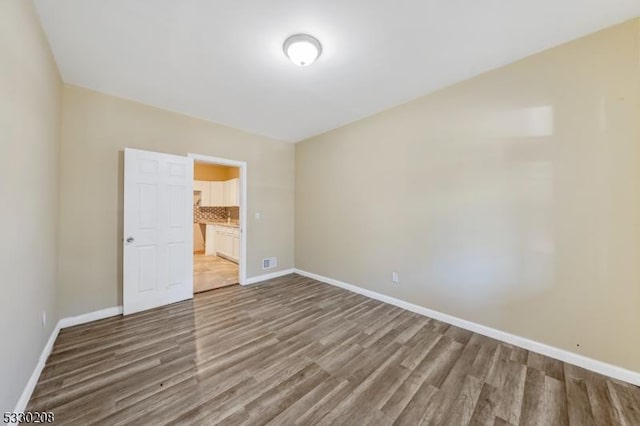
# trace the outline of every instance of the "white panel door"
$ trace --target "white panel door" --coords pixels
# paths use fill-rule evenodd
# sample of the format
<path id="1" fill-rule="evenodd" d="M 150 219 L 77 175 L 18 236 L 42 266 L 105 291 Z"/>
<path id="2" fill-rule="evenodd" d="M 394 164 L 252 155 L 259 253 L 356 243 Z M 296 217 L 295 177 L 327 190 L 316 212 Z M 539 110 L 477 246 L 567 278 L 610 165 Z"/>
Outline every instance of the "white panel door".
<path id="1" fill-rule="evenodd" d="M 130 149 L 125 149 L 124 193 L 123 302 L 124 315 L 192 298 L 193 296 L 193 160 L 187 157 Z"/>

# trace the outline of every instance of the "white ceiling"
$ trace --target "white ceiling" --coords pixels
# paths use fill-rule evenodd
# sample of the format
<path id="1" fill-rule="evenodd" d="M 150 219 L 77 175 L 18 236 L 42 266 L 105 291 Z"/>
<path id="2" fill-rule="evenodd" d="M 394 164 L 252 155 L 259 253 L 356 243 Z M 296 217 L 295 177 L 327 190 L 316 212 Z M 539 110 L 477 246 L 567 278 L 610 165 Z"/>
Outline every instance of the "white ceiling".
<path id="1" fill-rule="evenodd" d="M 35 0 L 38 11 L 65 82 L 81 86 L 283 140 L 298 141 L 399 104 L 432 91 L 640 14 L 640 0 L 220 0 Z M 283 55 L 282 44 L 289 35 L 300 32 L 312 34 L 322 42 L 324 51 L 319 61 L 308 68 L 298 68 Z"/>

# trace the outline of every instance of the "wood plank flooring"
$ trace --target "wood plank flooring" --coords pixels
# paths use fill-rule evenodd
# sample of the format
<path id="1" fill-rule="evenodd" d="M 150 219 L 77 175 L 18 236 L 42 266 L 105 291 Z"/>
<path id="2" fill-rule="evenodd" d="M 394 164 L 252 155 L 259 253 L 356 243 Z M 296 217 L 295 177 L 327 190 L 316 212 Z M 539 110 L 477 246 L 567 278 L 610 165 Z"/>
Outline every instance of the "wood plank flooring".
<path id="1" fill-rule="evenodd" d="M 322 283 L 294 274 L 258 285 L 228 287 L 196 295 L 193 301 L 183 302 L 124 318 L 116 317 L 62 330 L 27 409 L 54 411 L 57 424 L 99 425 L 234 424 L 267 425 L 420 425 L 640 425 L 640 388 L 627 384 Z"/>

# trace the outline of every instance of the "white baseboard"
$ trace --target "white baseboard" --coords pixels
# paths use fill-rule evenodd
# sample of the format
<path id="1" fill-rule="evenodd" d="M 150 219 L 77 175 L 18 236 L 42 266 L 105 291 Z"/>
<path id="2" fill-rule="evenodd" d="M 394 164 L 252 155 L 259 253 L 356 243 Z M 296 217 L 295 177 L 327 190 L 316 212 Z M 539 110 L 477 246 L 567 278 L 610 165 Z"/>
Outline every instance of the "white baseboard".
<path id="1" fill-rule="evenodd" d="M 291 268 L 291 269 L 282 270 L 267 274 L 257 276 L 249 278 L 247 278 L 243 285 L 249 285 L 279 277 L 291 274 L 295 272 L 295 269 Z"/>
<path id="2" fill-rule="evenodd" d="M 72 317 L 68 317 L 60 320 L 60 328 L 65 328 L 86 323 L 122 314 L 123 310 L 122 306 L 113 307 L 104 309 L 77 316 Z"/>
<path id="3" fill-rule="evenodd" d="M 26 408 L 48 358 L 53 348 L 56 339 L 61 329 L 90 322 L 101 319 L 122 314 L 122 305 L 116 307 L 108 308 L 73 317 L 64 318 L 58 321 L 41 353 L 38 361 L 15 407 L 14 412 L 23 412 Z"/>
<path id="4" fill-rule="evenodd" d="M 456 317 L 417 305 L 376 292 L 330 278 L 302 270 L 296 269 L 294 273 L 310 278 L 342 288 L 352 292 L 402 308 L 415 313 L 439 320 L 464 329 L 480 334 L 556 359 L 620 380 L 640 386 L 640 373 L 617 366 L 545 344 Z"/>
<path id="5" fill-rule="evenodd" d="M 41 354 L 32 374 L 27 382 L 19 399 L 16 405 L 14 412 L 18 413 L 26 410 L 28 403 L 35 388 L 41 373 L 52 350 L 56 339 L 60 330 L 60 320 L 54 328 L 47 342 L 42 350 Z"/>

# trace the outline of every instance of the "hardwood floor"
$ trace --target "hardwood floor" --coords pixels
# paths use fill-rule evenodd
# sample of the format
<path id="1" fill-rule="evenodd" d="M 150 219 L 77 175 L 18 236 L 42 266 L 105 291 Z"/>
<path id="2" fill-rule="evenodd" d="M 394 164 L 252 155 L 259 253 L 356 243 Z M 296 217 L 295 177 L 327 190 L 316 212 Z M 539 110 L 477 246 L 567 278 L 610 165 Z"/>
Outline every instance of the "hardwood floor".
<path id="1" fill-rule="evenodd" d="M 234 286 L 196 295 L 195 299 L 123 318 L 116 317 L 62 330 L 27 409 L 54 411 L 57 424 L 142 425 L 182 424 L 365 425 L 506 425 L 614 425 L 640 425 L 640 388 L 627 384 L 325 284 L 295 274 L 251 287 Z"/>

